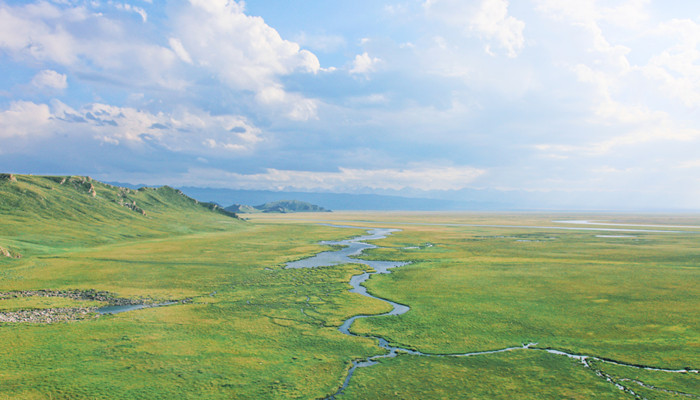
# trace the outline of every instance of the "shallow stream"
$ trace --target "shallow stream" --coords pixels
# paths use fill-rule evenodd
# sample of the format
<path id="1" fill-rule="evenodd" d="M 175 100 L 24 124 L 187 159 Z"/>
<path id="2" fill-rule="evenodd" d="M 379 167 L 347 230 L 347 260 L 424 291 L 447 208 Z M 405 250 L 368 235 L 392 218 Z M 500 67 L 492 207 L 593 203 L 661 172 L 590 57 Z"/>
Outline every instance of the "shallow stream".
<path id="1" fill-rule="evenodd" d="M 340 250 L 322 252 L 312 257 L 288 263 L 284 268 L 312 268 L 342 264 L 358 263 L 370 266 L 374 271 L 352 276 L 349 282 L 351 286 L 350 292 L 376 299 L 389 303 L 392 307 L 391 311 L 383 314 L 371 315 L 358 315 L 349 318 L 339 327 L 339 331 L 346 335 L 353 336 L 359 336 L 350 331 L 352 325 L 357 319 L 393 316 L 404 314 L 410 310 L 409 306 L 371 295 L 362 284 L 373 275 L 392 273 L 391 269 L 407 265 L 405 262 L 365 260 L 353 257 L 361 255 L 364 250 L 379 247 L 365 241 L 382 239 L 401 229 L 377 228 L 364 228 L 352 226 L 329 225 L 344 228 L 363 229 L 367 230 L 367 235 L 340 241 L 325 241 L 320 244 L 327 245 L 342 246 Z M 349 384 L 357 368 L 363 368 L 378 364 L 377 359 L 396 357 L 400 353 L 416 356 L 433 357 L 467 357 L 521 350 L 545 351 L 550 354 L 568 357 L 580 361 L 584 367 L 592 369 L 597 375 L 614 385 L 620 390 L 637 398 L 643 398 L 631 389 L 622 385 L 611 376 L 602 371 L 591 366 L 589 360 L 629 367 L 640 369 L 673 373 L 700 373 L 697 369 L 668 369 L 630 364 L 609 359 L 586 355 L 576 354 L 549 348 L 536 348 L 537 343 L 528 343 L 521 346 L 476 352 L 448 354 L 430 354 L 410 349 L 393 346 L 382 337 L 370 336 L 370 338 L 376 339 L 379 347 L 386 352 L 360 360 L 354 360 L 340 388 L 326 399 L 333 399 L 342 394 Z M 647 385 L 641 386 L 662 391 L 673 392 Z M 682 395 L 689 395 L 684 393 L 674 392 Z M 689 397 L 698 398 L 695 394 Z"/>

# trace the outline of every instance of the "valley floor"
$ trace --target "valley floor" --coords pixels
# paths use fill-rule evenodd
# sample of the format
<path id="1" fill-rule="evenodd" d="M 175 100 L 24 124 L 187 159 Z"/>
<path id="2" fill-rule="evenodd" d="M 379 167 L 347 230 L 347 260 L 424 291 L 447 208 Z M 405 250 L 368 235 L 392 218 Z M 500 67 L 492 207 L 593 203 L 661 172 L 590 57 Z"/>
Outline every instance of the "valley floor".
<path id="1" fill-rule="evenodd" d="M 453 213 L 301 213 L 244 215 L 250 221 L 231 223 L 222 217 L 212 221 L 216 229 L 191 229 L 181 234 L 115 239 L 107 243 L 45 247 L 0 234 L 0 245 L 22 250 L 23 258 L 0 257 L 0 292 L 48 290 L 93 290 L 111 293 L 118 297 L 154 301 L 192 299 L 175 305 L 57 323 L 0 323 L 0 340 L 4 349 L 0 366 L 0 398 L 130 399 L 325 398 L 338 392 L 353 362 L 386 353 L 376 338 L 402 349 L 395 358 L 381 358 L 376 365 L 356 369 L 347 387 L 337 398 L 470 398 L 474 399 L 523 398 L 612 398 L 683 399 L 700 397 L 700 217 L 673 215 L 621 215 Z M 350 277 L 372 270 L 360 262 L 308 269 L 284 269 L 285 264 L 332 248 L 318 243 L 366 234 L 359 226 L 400 229 L 384 239 L 370 241 L 380 247 L 363 251 L 361 259 L 409 262 L 387 274 L 376 274 L 363 284 L 374 298 L 348 292 Z M 0 299 L 0 314 L 24 308 L 51 308 L 68 299 Z M 578 359 L 528 348 L 468 357 L 428 357 L 414 354 L 461 354 L 529 345 L 590 357 L 585 365 Z M 337 329 L 350 316 L 388 313 L 392 308 L 383 298 L 411 308 L 402 315 L 356 319 L 349 336 Z M 358 226 L 352 230 L 328 225 Z"/>

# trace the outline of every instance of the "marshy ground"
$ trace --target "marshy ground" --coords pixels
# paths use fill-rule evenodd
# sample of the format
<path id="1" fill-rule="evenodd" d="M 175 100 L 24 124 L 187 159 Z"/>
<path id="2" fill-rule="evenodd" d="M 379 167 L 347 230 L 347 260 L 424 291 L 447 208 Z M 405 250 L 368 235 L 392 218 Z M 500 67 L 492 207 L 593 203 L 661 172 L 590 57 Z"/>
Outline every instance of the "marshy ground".
<path id="1" fill-rule="evenodd" d="M 0 366 L 0 398 L 322 398 L 337 392 L 353 362 L 382 353 L 375 338 L 380 337 L 392 345 L 431 354 L 455 354 L 516 347 L 526 344 L 623 362 L 626 366 L 591 360 L 595 368 L 586 368 L 579 360 L 527 349 L 469 357 L 422 357 L 404 353 L 356 371 L 342 398 L 700 398 L 700 376 L 694 372 L 675 373 L 632 367 L 651 366 L 666 369 L 697 369 L 700 364 L 700 218 L 689 216 L 397 213 L 321 213 L 317 214 L 255 215 L 247 223 L 218 216 L 182 229 L 164 224 L 135 229 L 95 227 L 104 236 L 61 238 L 54 233 L 48 245 L 28 233 L 13 236 L 8 229 L 0 236 L 1 244 L 23 254 L 23 258 L 0 258 L 0 291 L 100 289 L 124 298 L 193 299 L 191 303 L 148 309 L 78 321 L 47 324 L 0 323 L 0 341 L 5 349 Z M 363 284 L 372 295 L 410 306 L 410 312 L 397 316 L 357 319 L 350 329 L 358 336 L 343 335 L 337 328 L 352 315 L 386 313 L 392 308 L 385 302 L 349 292 L 349 279 L 370 269 L 359 262 L 312 269 L 283 269 L 284 264 L 333 248 L 318 244 L 323 240 L 337 240 L 364 234 L 364 229 L 334 228 L 317 222 L 400 229 L 387 238 L 371 242 L 381 247 L 364 251 L 362 259 L 410 262 L 388 274 L 374 275 Z M 562 220 L 604 220 L 619 223 L 690 226 L 685 228 L 652 228 L 555 223 Z M 595 372 L 600 371 L 631 391 L 622 391 Z M 636 232 L 605 231 L 609 228 Z"/>

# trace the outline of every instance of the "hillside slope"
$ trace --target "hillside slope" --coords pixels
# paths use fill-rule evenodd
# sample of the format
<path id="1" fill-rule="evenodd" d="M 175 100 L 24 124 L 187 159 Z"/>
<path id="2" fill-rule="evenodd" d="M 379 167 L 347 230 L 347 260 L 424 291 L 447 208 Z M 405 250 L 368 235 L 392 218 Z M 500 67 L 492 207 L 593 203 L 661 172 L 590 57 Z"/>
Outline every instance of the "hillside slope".
<path id="1" fill-rule="evenodd" d="M 201 203 L 170 187 L 128 189 L 105 184 L 87 177 L 71 176 L 37 176 L 0 174 L 0 217 L 4 221 L 0 226 L 0 247 L 16 257 L 24 252 L 42 251 L 42 247 L 69 247 L 101 244 L 136 238 L 158 237 L 175 234 L 185 234 L 191 231 L 208 231 L 217 230 L 216 224 L 225 221 L 238 222 L 236 215 L 210 203 Z"/>
<path id="2" fill-rule="evenodd" d="M 236 213 L 238 212 L 247 213 L 263 212 L 266 213 L 283 213 L 306 212 L 328 212 L 332 211 L 317 205 L 302 201 L 294 200 L 281 200 L 258 205 L 253 207 L 251 206 L 235 204 L 225 208 L 225 210 Z"/>

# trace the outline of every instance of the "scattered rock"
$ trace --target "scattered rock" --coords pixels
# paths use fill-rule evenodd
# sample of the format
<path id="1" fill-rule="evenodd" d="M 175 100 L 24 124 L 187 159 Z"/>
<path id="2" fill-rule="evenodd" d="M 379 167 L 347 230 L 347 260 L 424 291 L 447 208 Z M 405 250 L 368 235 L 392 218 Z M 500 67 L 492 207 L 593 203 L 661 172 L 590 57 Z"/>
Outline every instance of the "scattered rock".
<path id="1" fill-rule="evenodd" d="M 111 306 L 142 305 L 149 307 L 155 307 L 165 304 L 148 298 L 130 299 L 117 297 L 112 293 L 106 291 L 88 290 L 79 290 L 35 290 L 4 292 L 0 292 L 0 301 L 4 299 L 22 297 L 61 297 L 79 300 L 89 300 L 106 302 Z M 25 310 L 10 312 L 0 312 L 0 323 L 55 323 L 97 318 L 99 314 L 97 313 L 98 307 L 76 307 L 74 308 L 57 308 Z M 189 303 L 193 299 L 187 298 L 178 302 L 184 304 Z"/>
<path id="2" fill-rule="evenodd" d="M 8 312 L 0 313 L 0 323 L 4 322 L 9 323 L 41 323 L 46 324 L 98 318 L 95 306 L 90 308 L 59 308 L 39 310 L 24 310 L 12 312 Z"/>
<path id="3" fill-rule="evenodd" d="M 121 298 L 117 297 L 112 293 L 105 291 L 97 291 L 92 289 L 88 290 L 77 290 L 33 290 L 6 292 L 0 292 L 0 299 L 23 297 L 57 297 L 70 298 L 76 300 L 87 300 L 107 302 L 110 305 L 133 305 L 151 303 L 156 302 L 149 299 L 135 299 Z"/>
<path id="4" fill-rule="evenodd" d="M 12 258 L 16 258 L 18 259 L 22 257 L 22 255 L 13 251 L 11 251 L 8 249 L 1 247 L 0 248 L 0 256 L 5 257 Z"/>
<path id="5" fill-rule="evenodd" d="M 0 181 L 4 181 L 15 182 L 17 181 L 16 177 L 12 174 L 11 174 L 4 173 L 0 174 Z"/>

